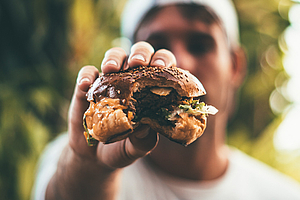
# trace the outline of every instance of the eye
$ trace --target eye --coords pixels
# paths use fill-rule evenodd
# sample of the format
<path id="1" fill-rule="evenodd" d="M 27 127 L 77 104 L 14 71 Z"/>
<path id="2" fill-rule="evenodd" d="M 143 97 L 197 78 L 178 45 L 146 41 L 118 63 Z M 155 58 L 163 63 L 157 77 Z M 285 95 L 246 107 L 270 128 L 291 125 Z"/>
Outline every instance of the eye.
<path id="1" fill-rule="evenodd" d="M 210 36 L 202 35 L 199 35 L 195 36 L 189 37 L 189 39 L 187 43 L 187 49 L 191 54 L 196 55 L 202 55 L 208 53 L 214 49 L 215 47 L 215 43 L 212 37 Z"/>
<path id="2" fill-rule="evenodd" d="M 196 55 L 201 55 L 206 53 L 209 52 L 210 47 L 206 46 L 205 44 L 199 43 L 191 43 L 193 44 L 189 44 L 187 48 L 190 53 Z"/>

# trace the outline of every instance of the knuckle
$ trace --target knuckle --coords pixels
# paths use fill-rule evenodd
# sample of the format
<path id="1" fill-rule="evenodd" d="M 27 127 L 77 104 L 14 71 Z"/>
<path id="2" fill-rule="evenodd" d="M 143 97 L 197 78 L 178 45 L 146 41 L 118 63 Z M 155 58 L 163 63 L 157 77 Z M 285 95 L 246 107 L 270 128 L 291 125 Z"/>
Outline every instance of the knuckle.
<path id="1" fill-rule="evenodd" d="M 90 65 L 86 65 L 84 66 L 80 69 L 78 73 L 78 77 L 84 76 L 88 74 L 92 74 L 90 73 L 97 70 L 95 66 Z"/>
<path id="2" fill-rule="evenodd" d="M 159 50 L 158 50 L 155 54 L 152 59 L 153 61 L 153 65 L 157 60 L 161 60 L 160 59 L 164 61 L 168 66 L 171 65 L 176 65 L 176 59 L 173 53 L 170 51 L 166 49 L 161 49 Z"/>
<path id="3" fill-rule="evenodd" d="M 131 48 L 131 52 L 139 51 L 143 51 L 152 53 L 154 52 L 154 48 L 148 43 L 144 41 L 142 41 L 135 43 Z"/>
<path id="4" fill-rule="evenodd" d="M 172 54 L 172 52 L 166 49 L 159 49 L 156 53 L 160 54 L 164 54 L 168 55 Z"/>
<path id="5" fill-rule="evenodd" d="M 122 48 L 118 47 L 114 47 L 106 51 L 104 57 L 116 56 L 120 55 L 124 56 L 122 55 L 126 55 L 125 49 L 124 51 Z"/>
<path id="6" fill-rule="evenodd" d="M 175 58 L 174 54 L 170 51 L 166 49 L 161 49 L 156 52 L 156 53 L 158 56 L 162 56 L 167 58 L 173 61 Z"/>

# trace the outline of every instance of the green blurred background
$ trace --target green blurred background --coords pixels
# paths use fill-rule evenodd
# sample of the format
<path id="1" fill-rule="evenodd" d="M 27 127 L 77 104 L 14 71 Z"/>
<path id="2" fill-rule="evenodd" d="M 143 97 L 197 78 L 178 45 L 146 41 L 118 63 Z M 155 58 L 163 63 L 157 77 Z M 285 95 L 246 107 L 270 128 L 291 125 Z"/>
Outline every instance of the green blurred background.
<path id="1" fill-rule="evenodd" d="M 105 51 L 116 43 L 119 33 L 119 19 L 125 0 L 17 0 L 0 0 L 0 152 L 0 199 L 11 200 L 25 200 L 30 199 L 31 188 L 34 182 L 37 161 L 45 145 L 60 133 L 67 130 L 67 111 L 78 71 L 84 65 L 90 64 L 99 67 Z M 249 69 L 247 79 L 240 93 L 239 109 L 228 128 L 228 143 L 234 146 L 294 178 L 300 182 L 300 154 L 293 151 L 279 151 L 274 148 L 273 141 L 274 133 L 283 118 L 282 112 L 273 112 L 269 104 L 269 99 L 272 92 L 289 78 L 282 65 L 282 59 L 285 53 L 282 49 L 285 45 L 281 35 L 289 25 L 288 16 L 289 8 L 295 3 L 288 0 L 235 0 L 240 17 L 241 41 L 247 53 Z M 281 107 L 288 106 L 291 102 L 282 97 Z"/>

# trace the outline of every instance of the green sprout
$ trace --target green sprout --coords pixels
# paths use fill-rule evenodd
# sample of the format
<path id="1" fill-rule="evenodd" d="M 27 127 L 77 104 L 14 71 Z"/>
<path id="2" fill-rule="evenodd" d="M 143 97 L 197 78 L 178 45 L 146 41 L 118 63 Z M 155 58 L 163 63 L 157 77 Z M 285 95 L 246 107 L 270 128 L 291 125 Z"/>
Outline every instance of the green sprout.
<path id="1" fill-rule="evenodd" d="M 83 120 L 83 126 L 85 130 L 84 134 L 87 142 L 88 146 L 93 146 L 97 145 L 98 141 L 90 135 L 86 124 L 86 115 L 84 115 Z"/>

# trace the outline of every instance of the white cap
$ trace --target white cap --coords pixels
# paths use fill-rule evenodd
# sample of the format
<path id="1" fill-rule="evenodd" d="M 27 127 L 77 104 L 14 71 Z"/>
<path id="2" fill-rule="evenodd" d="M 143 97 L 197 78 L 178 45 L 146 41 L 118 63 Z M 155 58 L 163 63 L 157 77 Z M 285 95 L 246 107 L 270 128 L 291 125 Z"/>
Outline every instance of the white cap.
<path id="1" fill-rule="evenodd" d="M 143 19 L 150 10 L 155 7 L 160 7 L 169 5 L 173 4 L 194 4 L 202 6 L 208 7 L 210 12 L 214 12 L 214 13 L 219 19 L 225 31 L 229 41 L 229 45 L 232 47 L 236 47 L 239 46 L 239 36 L 238 19 L 236 11 L 234 6 L 231 0 L 128 0 L 122 15 L 121 24 L 121 34 L 125 37 L 132 41 L 137 28 Z"/>

